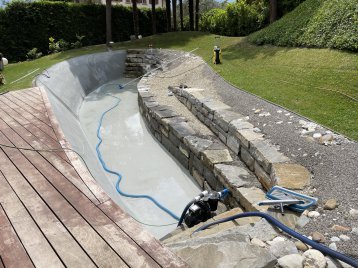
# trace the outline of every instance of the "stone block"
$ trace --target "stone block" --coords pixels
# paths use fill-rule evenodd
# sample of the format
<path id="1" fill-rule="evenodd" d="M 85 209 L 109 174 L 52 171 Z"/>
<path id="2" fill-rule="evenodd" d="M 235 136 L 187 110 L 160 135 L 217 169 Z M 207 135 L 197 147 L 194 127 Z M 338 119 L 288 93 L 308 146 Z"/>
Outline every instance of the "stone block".
<path id="1" fill-rule="evenodd" d="M 234 155 L 238 155 L 238 154 L 240 150 L 240 143 L 237 137 L 229 134 L 227 137 L 227 139 L 226 143 L 229 148 L 236 154 Z"/>
<path id="2" fill-rule="evenodd" d="M 145 98 L 151 98 L 155 96 L 151 93 L 146 91 L 139 91 L 138 94 L 140 97 L 144 99 Z"/>
<path id="3" fill-rule="evenodd" d="M 231 133 L 236 134 L 238 131 L 246 129 L 252 129 L 255 127 L 250 123 L 245 120 L 246 119 L 240 118 L 231 121 L 228 127 L 228 131 Z"/>
<path id="4" fill-rule="evenodd" d="M 255 161 L 253 157 L 250 154 L 245 148 L 241 148 L 240 151 L 240 155 L 241 159 L 247 166 L 251 171 L 254 171 L 254 165 Z"/>
<path id="5" fill-rule="evenodd" d="M 244 129 L 239 131 L 238 132 L 237 130 L 236 135 L 240 141 L 240 144 L 246 148 L 249 148 L 250 142 L 254 141 L 255 140 L 262 140 L 263 134 L 257 133 L 250 129 Z"/>
<path id="6" fill-rule="evenodd" d="M 170 127 L 170 125 L 176 124 L 178 123 L 187 122 L 187 119 L 185 117 L 177 116 L 178 117 L 165 118 L 161 120 L 162 123 L 164 128 L 169 131 Z"/>
<path id="7" fill-rule="evenodd" d="M 190 154 L 188 147 L 183 144 L 180 144 L 179 147 L 179 149 L 183 155 L 184 154 L 187 158 L 189 158 L 189 154 Z"/>
<path id="8" fill-rule="evenodd" d="M 235 188 L 244 187 L 252 187 L 256 180 L 257 179 L 244 168 L 238 166 L 223 164 L 216 164 L 214 167 L 214 173 L 221 183 L 233 193 L 237 189 Z"/>
<path id="9" fill-rule="evenodd" d="M 214 174 L 209 168 L 205 167 L 204 166 L 203 174 L 204 180 L 208 182 L 211 188 L 216 191 L 222 190 L 223 186 L 220 181 L 216 178 Z"/>
<path id="10" fill-rule="evenodd" d="M 179 147 L 180 143 L 181 143 L 177 135 L 172 131 L 170 131 L 169 134 L 169 139 L 175 147 Z"/>
<path id="11" fill-rule="evenodd" d="M 196 133 L 186 122 L 172 123 L 173 122 L 169 123 L 171 131 L 173 131 L 178 138 L 182 141 L 183 141 L 184 137 L 188 136 L 192 136 L 196 134 Z"/>
<path id="12" fill-rule="evenodd" d="M 311 173 L 304 167 L 298 164 L 284 163 L 279 163 L 277 164 L 273 164 L 272 167 L 271 179 L 278 185 L 290 189 L 303 189 L 310 184 L 311 177 Z"/>
<path id="13" fill-rule="evenodd" d="M 243 119 L 244 118 L 243 115 L 237 113 L 230 110 L 224 110 L 226 109 L 222 110 L 219 110 L 215 111 L 214 116 L 214 123 L 216 123 L 224 132 L 228 132 L 229 130 L 229 125 L 231 121 L 236 120 L 241 118 Z"/>
<path id="14" fill-rule="evenodd" d="M 171 110 L 167 109 L 163 110 L 157 109 L 152 109 L 153 116 L 158 120 L 160 120 L 164 118 L 169 118 L 178 116 L 179 115 L 175 112 Z"/>
<path id="15" fill-rule="evenodd" d="M 197 156 L 199 157 L 200 153 L 201 152 L 209 147 L 213 142 L 208 139 L 204 139 L 196 136 L 188 136 L 184 137 L 184 144 L 188 146 L 191 151 Z"/>
<path id="16" fill-rule="evenodd" d="M 190 161 L 193 168 L 194 170 L 194 168 L 201 174 L 205 173 L 204 172 L 204 166 L 202 162 L 199 158 L 194 155 L 190 155 Z"/>
<path id="17" fill-rule="evenodd" d="M 261 201 L 266 199 L 265 194 L 261 189 L 254 187 L 250 188 L 246 188 L 242 187 L 241 188 L 237 188 L 238 197 L 239 199 L 239 203 L 244 207 L 246 211 L 257 211 L 266 212 L 267 210 L 267 206 L 258 206 L 257 203 Z"/>
<path id="18" fill-rule="evenodd" d="M 182 166 L 187 169 L 189 168 L 189 159 L 177 148 L 175 148 L 171 150 L 171 154 L 175 157 Z"/>
<path id="19" fill-rule="evenodd" d="M 226 109 L 230 109 L 231 107 L 220 101 L 216 100 L 209 100 L 211 101 L 207 101 L 203 102 L 203 107 L 210 113 L 214 114 L 215 111 L 220 110 Z"/>
<path id="20" fill-rule="evenodd" d="M 268 190 L 273 186 L 275 185 L 274 183 L 270 177 L 260 165 L 255 160 L 254 167 L 254 171 L 260 182 L 263 186 L 264 188 Z"/>
<path id="21" fill-rule="evenodd" d="M 282 163 L 290 161 L 290 159 L 285 156 L 281 153 L 273 146 L 267 141 L 265 140 L 254 140 L 250 142 L 250 146 L 249 151 L 251 155 L 263 168 L 266 172 L 270 174 L 271 172 L 271 168 L 272 164 L 277 163 Z"/>
<path id="22" fill-rule="evenodd" d="M 202 153 L 202 158 L 201 158 L 206 166 L 211 167 L 212 167 L 216 164 L 221 163 L 225 163 L 232 162 L 233 160 L 228 150 L 226 149 L 222 149 L 224 150 L 204 150 Z"/>
<path id="23" fill-rule="evenodd" d="M 202 189 L 204 188 L 204 183 L 205 179 L 204 178 L 201 174 L 197 169 L 193 168 L 192 175 L 193 177 Z"/>

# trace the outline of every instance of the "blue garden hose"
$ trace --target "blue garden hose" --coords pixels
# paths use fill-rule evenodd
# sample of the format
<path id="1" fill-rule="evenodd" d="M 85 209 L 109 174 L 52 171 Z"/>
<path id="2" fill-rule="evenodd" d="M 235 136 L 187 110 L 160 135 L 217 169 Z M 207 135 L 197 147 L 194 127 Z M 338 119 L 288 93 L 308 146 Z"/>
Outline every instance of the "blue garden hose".
<path id="1" fill-rule="evenodd" d="M 168 214 L 173 218 L 178 221 L 179 219 L 180 218 L 171 211 L 162 205 L 156 200 L 152 197 L 148 195 L 140 194 L 130 194 L 123 192 L 120 188 L 120 183 L 122 179 L 122 175 L 118 172 L 110 169 L 111 168 L 108 168 L 101 154 L 100 149 L 100 145 L 102 144 L 103 140 L 100 131 L 105 115 L 119 105 L 120 101 L 120 98 L 116 97 L 117 96 L 109 95 L 112 97 L 116 99 L 117 99 L 116 103 L 108 109 L 102 113 L 97 130 L 97 134 L 98 142 L 96 146 L 96 150 L 98 158 L 104 170 L 108 173 L 117 176 L 116 190 L 120 195 L 131 198 L 143 198 L 147 199 L 151 201 L 159 208 Z M 123 88 L 120 84 L 119 87 L 121 89 Z"/>
<path id="2" fill-rule="evenodd" d="M 246 213 L 241 213 L 225 218 L 212 222 L 202 226 L 194 231 L 193 233 L 201 231 L 206 229 L 213 225 L 225 222 L 234 220 L 239 218 L 250 217 L 260 217 L 264 218 L 269 222 L 277 227 L 283 231 L 309 245 L 313 248 L 318 250 L 324 254 L 340 260 L 354 267 L 358 268 L 358 261 L 352 258 L 341 253 L 331 249 L 308 238 L 302 235 L 288 227 L 273 217 L 265 213 L 261 212 L 244 212 Z"/>

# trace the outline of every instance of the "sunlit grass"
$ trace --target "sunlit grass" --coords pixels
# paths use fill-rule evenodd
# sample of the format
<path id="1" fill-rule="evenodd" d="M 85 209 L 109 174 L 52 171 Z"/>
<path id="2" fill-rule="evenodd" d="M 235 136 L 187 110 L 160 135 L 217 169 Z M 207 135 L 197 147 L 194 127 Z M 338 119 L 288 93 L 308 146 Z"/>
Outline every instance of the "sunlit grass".
<path id="1" fill-rule="evenodd" d="M 216 71 L 228 81 L 241 88 L 310 118 L 358 141 L 358 102 L 353 99 L 358 99 L 358 54 L 326 49 L 288 48 L 269 46 L 256 46 L 247 42 L 246 38 L 234 37 L 224 37 L 220 38 L 223 51 L 223 64 L 214 66 L 211 62 L 212 50 L 215 40 L 214 35 L 197 32 L 177 32 L 147 37 L 140 40 L 115 44 L 115 49 L 136 48 L 147 48 L 151 45 L 155 48 L 167 48 L 188 51 L 198 48 L 195 53 L 204 58 L 212 67 Z M 31 86 L 33 75 L 27 77 L 17 83 L 9 84 L 12 81 L 38 68 L 42 70 L 56 63 L 79 55 L 105 51 L 105 46 L 94 46 L 76 50 L 68 51 L 44 57 L 35 61 L 18 63 L 7 66 L 5 73 L 8 84 L 0 87 L 0 91 L 18 89 Z"/>

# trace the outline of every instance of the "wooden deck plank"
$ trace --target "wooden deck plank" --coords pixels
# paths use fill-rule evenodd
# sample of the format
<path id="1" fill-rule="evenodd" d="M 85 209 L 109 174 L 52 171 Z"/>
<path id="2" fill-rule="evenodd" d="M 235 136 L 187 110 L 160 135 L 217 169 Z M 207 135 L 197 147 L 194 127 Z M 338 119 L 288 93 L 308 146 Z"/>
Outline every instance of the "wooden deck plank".
<path id="1" fill-rule="evenodd" d="M 20 106 L 18 103 L 12 101 L 11 99 L 12 97 L 5 95 L 5 97 L 0 99 L 3 102 L 14 110 L 18 112 L 24 116 L 29 116 L 34 117 L 38 120 L 45 124 L 49 127 L 52 128 L 47 116 L 39 113 L 35 113 L 30 110 L 26 109 L 27 108 L 24 104 Z"/>
<path id="2" fill-rule="evenodd" d="M 12 91 L 8 93 L 7 93 L 17 98 L 18 99 L 23 100 L 21 101 L 25 102 L 34 109 L 40 112 L 45 112 L 46 109 L 45 108 L 43 105 L 39 105 L 35 104 L 30 100 L 25 97 L 23 97 L 20 93 L 19 95 L 19 91 Z"/>
<path id="3" fill-rule="evenodd" d="M 19 99 L 14 96 L 15 95 L 9 94 L 8 94 L 1 96 L 4 98 L 2 98 L 3 100 L 6 99 L 10 101 L 18 106 L 32 114 L 44 122 L 49 125 L 51 125 L 51 124 L 48 117 L 47 118 L 47 114 L 39 111 L 35 109 L 22 100 Z"/>
<path id="4" fill-rule="evenodd" d="M 16 202 L 16 196 L 6 181 L 4 176 L 0 176 L 1 200 L 2 207 L 6 213 L 18 235 L 23 245 L 35 266 L 38 267 L 46 267 L 46 264 L 53 263 L 54 267 L 64 267 L 62 263 L 58 258 L 56 254 L 38 227 L 22 205 L 18 202 Z M 5 157 L 0 149 L 0 163 L 3 164 Z M 5 166 L 5 170 L 2 170 L 3 174 L 7 177 L 7 169 Z M 1 255 L 5 256 L 12 253 L 11 250 Z"/>
<path id="5" fill-rule="evenodd" d="M 110 199 L 109 197 L 97 183 L 96 181 L 89 172 L 78 156 L 78 155 L 71 151 L 67 150 L 65 152 L 72 164 L 77 173 L 82 179 L 87 186 L 88 186 L 91 191 L 101 203 L 105 202 Z M 47 95 L 44 89 L 40 89 L 47 111 L 48 116 L 52 126 L 60 143 L 63 148 L 72 148 L 68 141 L 66 139 L 62 130 L 59 125 L 58 121 L 55 116 L 52 109 Z"/>
<path id="6" fill-rule="evenodd" d="M 23 90 L 21 91 L 22 93 L 28 95 L 26 96 L 30 96 L 33 99 L 39 102 L 42 102 L 42 98 L 40 96 L 29 89 L 27 90 Z"/>
<path id="7" fill-rule="evenodd" d="M 49 126 L 43 122 L 39 120 L 31 114 L 24 110 L 20 108 L 20 109 L 15 110 L 8 105 L 1 99 L 0 100 L 0 104 L 3 110 L 7 112 L 7 114 L 15 119 L 18 117 L 21 117 L 27 120 L 28 122 L 33 124 L 40 129 L 45 133 L 55 140 L 57 139 L 57 138 L 52 127 Z"/>
<path id="8" fill-rule="evenodd" d="M 39 152 L 32 154 L 35 157 L 42 158 L 46 160 L 43 164 L 46 168 L 50 170 L 55 169 L 51 172 L 59 173 L 58 176 L 63 176 L 63 179 L 66 179 L 70 181 L 95 204 L 99 204 L 100 202 L 90 190 L 88 187 L 78 175 L 75 171 L 73 167 L 61 158 L 55 154 L 48 152 Z M 27 148 L 31 149 L 32 147 L 20 136 L 14 131 L 10 128 L 5 128 L 1 130 L 1 131 L 10 142 L 17 147 L 23 148 Z M 28 151 L 22 150 L 25 155 Z M 1 128 L 1 119 L 0 121 L 0 130 Z"/>
<path id="9" fill-rule="evenodd" d="M 188 265 L 174 254 L 174 253 L 164 246 L 156 239 L 149 233 L 142 228 L 130 217 L 113 202 L 113 200 L 108 200 L 108 201 L 99 205 L 99 208 L 111 219 L 120 227 L 125 230 L 128 235 L 132 237 L 143 249 L 155 259 L 157 263 L 164 267 L 188 267 Z"/>
<path id="10" fill-rule="evenodd" d="M 36 149 L 40 150 L 43 149 L 45 150 L 50 149 L 62 149 L 61 145 L 53 139 L 48 138 L 30 124 L 24 125 L 19 124 L 19 123 L 5 113 L 0 110 L 0 130 L 4 128 L 11 128 L 21 136 L 28 141 L 28 143 Z M 56 154 L 67 162 L 71 163 L 70 162 L 65 153 L 62 150 L 57 152 L 53 152 Z"/>
<path id="11" fill-rule="evenodd" d="M 41 189 L 41 192 L 47 193 L 52 192 L 51 199 L 55 199 L 56 195 L 56 204 L 60 203 L 62 198 L 58 192 L 62 193 L 66 198 L 88 222 L 107 242 L 129 265 L 136 267 L 159 267 L 152 259 L 149 255 L 148 255 L 128 236 L 115 224 L 107 217 L 87 198 L 76 188 L 65 179 L 61 177 L 58 177 L 58 173 L 52 173 L 53 170 L 49 169 L 45 166 L 45 161 L 35 156 L 33 152 L 26 152 L 29 156 L 27 160 L 19 155 L 14 156 L 11 154 L 8 155 L 21 171 L 27 174 L 27 179 L 31 180 L 32 185 L 37 189 Z M 55 202 L 47 198 L 47 203 L 55 210 L 51 204 Z M 51 185 L 46 181 L 45 176 L 53 184 Z M 62 204 L 61 209 L 62 211 L 67 204 Z M 33 165 L 28 162 L 31 158 Z M 126 243 L 126 247 L 121 246 Z M 36 166 L 38 170 L 33 167 Z"/>
<path id="12" fill-rule="evenodd" d="M 40 106 L 44 106 L 43 105 L 42 101 L 37 99 L 30 94 L 29 95 L 27 90 L 22 90 L 20 91 L 16 91 L 17 94 L 23 98 L 27 100 L 27 101 Z"/>
<path id="13" fill-rule="evenodd" d="M 32 87 L 24 90 L 27 90 L 41 97 L 41 101 L 42 100 L 42 96 L 39 88 L 37 87 Z"/>
<path id="14" fill-rule="evenodd" d="M 26 161 L 17 149 L 4 149 L 7 154 L 0 152 L 0 165 L 4 167 L 3 172 L 25 205 L 29 205 L 28 209 L 31 210 L 31 215 L 35 218 L 40 217 L 46 208 L 42 205 L 46 203 L 69 231 L 76 240 L 98 266 L 104 266 L 108 265 L 108 259 L 110 259 L 114 267 L 125 267 L 126 265 L 118 255 L 108 245 L 88 223 L 78 214 L 76 210 L 67 203 L 60 195 L 57 191 L 51 191 L 48 184 L 44 180 L 42 176 Z M 61 248 L 61 243 L 58 249 L 58 255 L 67 251 L 72 251 L 68 248 Z M 48 226 L 44 226 L 44 231 L 48 230 Z M 48 264 L 52 263 L 47 260 L 43 260 Z M 13 161 L 16 167 L 11 163 L 9 159 Z M 25 176 L 26 180 L 22 177 L 22 173 Z M 28 251 L 32 259 L 33 255 Z M 18 210 L 13 207 L 12 211 Z M 29 184 L 31 181 L 31 187 Z M 66 245 L 62 244 L 62 247 Z"/>
<path id="15" fill-rule="evenodd" d="M 1 263 L 2 267 L 14 267 L 12 268 L 18 267 L 29 268 L 34 266 L 31 260 L 22 244 L 10 222 L 1 205 L 0 206 L 0 249 Z M 2 175 L 0 172 L 0 180 L 2 180 Z"/>
<path id="16" fill-rule="evenodd" d="M 16 206 L 24 208 L 28 211 L 35 222 L 60 257 L 64 264 L 68 266 L 75 267 L 81 266 L 86 267 L 96 267 L 92 261 L 83 250 L 53 213 L 41 199 L 36 195 L 35 191 L 30 189 L 24 190 L 25 187 L 31 187 L 24 182 L 21 184 L 15 184 L 22 186 L 22 190 L 27 193 L 26 199 L 21 203 L 17 196 L 10 196 L 11 200 L 10 203 L 16 203 Z M 4 178 L 0 183 L 1 188 L 11 193 L 12 190 Z M 9 203 L 4 201 L 4 207 Z"/>

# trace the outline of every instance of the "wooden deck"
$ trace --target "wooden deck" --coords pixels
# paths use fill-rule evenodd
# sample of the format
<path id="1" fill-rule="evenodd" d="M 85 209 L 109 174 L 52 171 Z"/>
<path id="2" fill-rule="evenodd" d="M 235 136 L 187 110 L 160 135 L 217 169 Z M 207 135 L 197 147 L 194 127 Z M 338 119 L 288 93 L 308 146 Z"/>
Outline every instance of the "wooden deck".
<path id="1" fill-rule="evenodd" d="M 187 267 L 184 262 L 162 245 L 140 226 L 107 196 L 91 176 L 74 153 L 62 150 L 54 152 L 32 151 L 32 149 L 58 149 L 69 146 L 53 114 L 45 92 L 37 88 L 32 88 L 0 95 L 0 144 L 24 148 L 20 149 L 0 146 L 0 267 L 143 267 Z"/>

